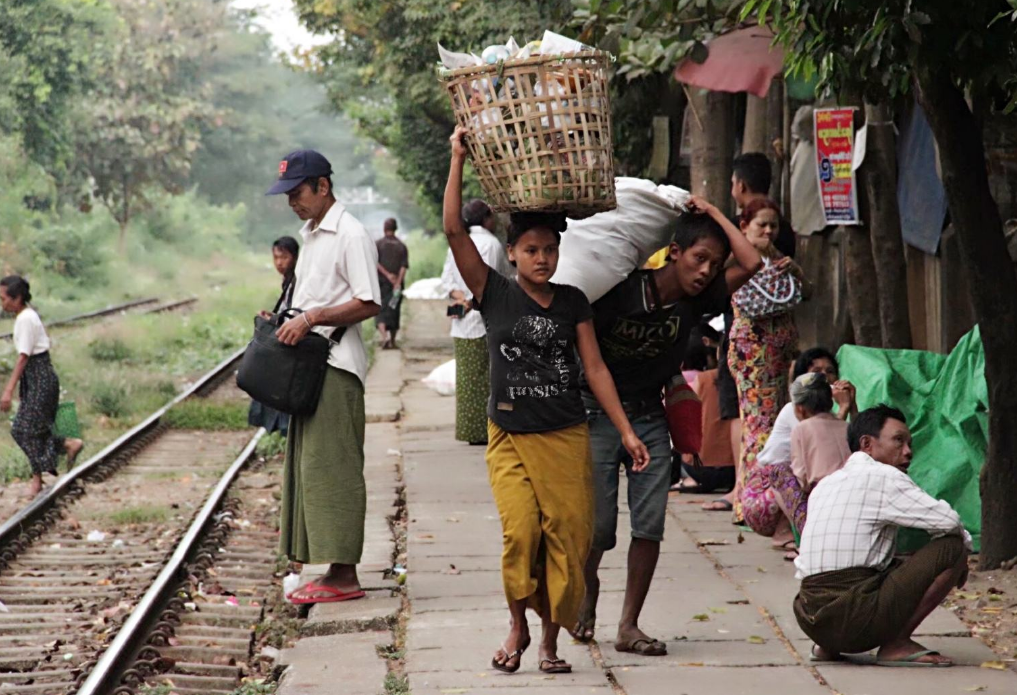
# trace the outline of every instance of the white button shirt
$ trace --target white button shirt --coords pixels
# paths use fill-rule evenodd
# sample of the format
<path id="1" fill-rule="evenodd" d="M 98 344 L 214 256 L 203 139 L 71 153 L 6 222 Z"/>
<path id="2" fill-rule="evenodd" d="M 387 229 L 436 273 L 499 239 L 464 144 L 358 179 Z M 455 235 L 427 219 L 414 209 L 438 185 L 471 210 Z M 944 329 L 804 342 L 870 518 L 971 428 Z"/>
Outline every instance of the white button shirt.
<path id="1" fill-rule="evenodd" d="M 508 260 L 505 248 L 495 235 L 482 226 L 471 226 L 469 235 L 485 263 L 492 269 L 505 277 L 510 278 L 515 275 L 515 269 Z M 452 319 L 450 335 L 454 338 L 474 339 L 483 337 L 487 334 L 482 315 L 476 310 L 469 310 L 462 319 Z M 469 301 L 474 297 L 466 285 L 455 263 L 451 250 L 447 254 L 442 274 L 442 281 L 447 290 L 457 290 L 463 292 Z"/>
<path id="2" fill-rule="evenodd" d="M 316 229 L 311 220 L 299 231 L 303 241 L 295 271 L 296 281 L 291 307 L 305 310 L 334 307 L 356 299 L 380 305 L 381 299 L 377 270 L 378 256 L 375 242 L 359 221 L 336 201 Z M 328 361 L 329 365 L 355 374 L 364 383 L 366 379 L 368 359 L 359 323 L 348 327 L 338 345 L 332 345 Z M 317 326 L 312 330 L 327 337 L 335 328 L 328 326 Z"/>
<path id="3" fill-rule="evenodd" d="M 972 549 L 972 537 L 963 527 L 959 516 L 947 502 L 936 499 L 925 493 L 904 471 L 877 461 L 864 452 L 856 452 L 850 456 L 843 468 L 822 479 L 809 495 L 807 520 L 802 534 L 799 557 L 795 561 L 798 579 L 824 572 L 859 567 L 870 567 L 881 570 L 888 566 L 894 554 L 898 529 L 904 527 L 925 530 L 934 536 L 957 535 L 962 537 L 968 550 Z"/>

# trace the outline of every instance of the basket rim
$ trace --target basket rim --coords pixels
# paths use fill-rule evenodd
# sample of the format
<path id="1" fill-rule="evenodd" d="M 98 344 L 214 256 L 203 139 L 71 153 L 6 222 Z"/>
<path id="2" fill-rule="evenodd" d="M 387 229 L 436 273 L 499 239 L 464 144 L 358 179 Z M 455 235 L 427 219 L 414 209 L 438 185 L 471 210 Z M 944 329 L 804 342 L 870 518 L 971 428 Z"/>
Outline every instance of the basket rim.
<path id="1" fill-rule="evenodd" d="M 439 79 L 446 82 L 462 76 L 481 73 L 497 73 L 508 67 L 514 68 L 573 59 L 602 59 L 611 60 L 611 53 L 595 49 L 591 50 L 569 53 L 533 56 L 523 60 L 498 61 L 498 63 L 464 67 L 451 70 L 439 66 L 437 70 Z"/>

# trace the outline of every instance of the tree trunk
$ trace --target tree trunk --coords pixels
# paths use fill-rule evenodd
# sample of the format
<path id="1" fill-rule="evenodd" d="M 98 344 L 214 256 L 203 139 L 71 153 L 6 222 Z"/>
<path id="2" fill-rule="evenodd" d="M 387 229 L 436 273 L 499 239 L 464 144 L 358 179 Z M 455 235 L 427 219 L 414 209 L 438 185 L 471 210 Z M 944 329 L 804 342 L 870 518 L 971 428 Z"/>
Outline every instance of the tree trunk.
<path id="1" fill-rule="evenodd" d="M 1017 516 L 1017 363 L 1012 356 L 1017 341 L 1017 275 L 1007 250 L 1000 213 L 990 193 L 982 129 L 967 104 L 963 93 L 953 84 L 949 72 L 936 67 L 917 64 L 915 68 L 919 90 L 919 97 L 938 145 L 944 186 L 963 264 L 967 271 L 975 315 L 980 328 L 985 358 L 985 376 L 988 388 L 988 451 L 980 478 L 982 530 L 979 564 L 980 569 L 993 569 L 1017 555 L 1017 535 L 1014 531 L 1014 520 Z"/>
<path id="2" fill-rule="evenodd" d="M 848 311 L 853 328 L 855 344 L 868 347 L 882 347 L 882 332 L 880 327 L 878 302 L 873 282 L 875 275 L 871 241 L 867 227 L 862 226 L 845 226 L 840 228 L 845 244 L 845 272 L 846 278 Z"/>
<path id="3" fill-rule="evenodd" d="M 853 329 L 855 344 L 868 347 L 882 347 L 882 331 L 880 326 L 878 300 L 874 285 L 876 275 L 872 251 L 872 243 L 868 228 L 862 225 L 840 226 L 845 246 L 845 269 L 848 311 Z M 858 106 L 861 101 L 859 97 L 845 93 L 840 100 L 845 106 Z M 860 219 L 867 219 L 868 215 L 865 197 L 859 195 Z M 856 184 L 864 190 L 865 174 L 864 169 L 858 172 Z"/>
<path id="4" fill-rule="evenodd" d="M 790 142 L 784 142 L 784 127 L 783 123 L 784 109 L 784 79 L 774 78 L 766 98 L 767 118 L 766 147 L 764 151 L 771 159 L 772 169 L 772 178 L 769 196 L 780 204 L 783 197 L 783 177 L 785 166 L 789 167 L 791 153 Z M 779 151 L 774 147 L 777 142 L 781 143 Z"/>
<path id="5" fill-rule="evenodd" d="M 867 200 L 869 233 L 871 240 L 877 290 L 882 348 L 911 349 L 911 337 L 907 283 L 907 271 L 897 198 L 897 163 L 891 109 L 885 104 L 866 104 L 867 145 L 864 163 L 864 194 Z"/>
<path id="6" fill-rule="evenodd" d="M 692 89 L 689 107 L 692 111 L 690 123 L 692 129 L 691 146 L 691 192 L 701 196 L 725 213 L 730 213 L 731 203 L 731 176 L 734 145 L 734 125 L 732 115 L 732 94 Z"/>
<path id="7" fill-rule="evenodd" d="M 772 156 L 767 137 L 768 131 L 768 116 L 767 101 L 751 94 L 746 94 L 745 122 L 743 133 L 741 153 L 760 152 Z"/>

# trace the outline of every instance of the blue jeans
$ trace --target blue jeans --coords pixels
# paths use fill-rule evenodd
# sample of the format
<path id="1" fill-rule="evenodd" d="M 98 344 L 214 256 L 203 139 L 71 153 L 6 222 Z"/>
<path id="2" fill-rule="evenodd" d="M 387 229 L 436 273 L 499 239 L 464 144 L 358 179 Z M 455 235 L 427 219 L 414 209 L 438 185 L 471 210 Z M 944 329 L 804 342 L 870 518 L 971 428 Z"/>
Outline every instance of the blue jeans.
<path id="1" fill-rule="evenodd" d="M 663 540 L 671 472 L 671 445 L 664 408 L 661 403 L 659 409 L 653 408 L 640 414 L 627 413 L 636 435 L 643 441 L 650 453 L 650 462 L 647 468 L 637 473 L 632 471 L 632 462 L 621 441 L 621 436 L 604 411 L 597 408 L 587 408 L 592 453 L 595 506 L 593 549 L 605 551 L 615 548 L 618 512 L 619 466 L 625 464 L 632 537 L 658 542 Z"/>

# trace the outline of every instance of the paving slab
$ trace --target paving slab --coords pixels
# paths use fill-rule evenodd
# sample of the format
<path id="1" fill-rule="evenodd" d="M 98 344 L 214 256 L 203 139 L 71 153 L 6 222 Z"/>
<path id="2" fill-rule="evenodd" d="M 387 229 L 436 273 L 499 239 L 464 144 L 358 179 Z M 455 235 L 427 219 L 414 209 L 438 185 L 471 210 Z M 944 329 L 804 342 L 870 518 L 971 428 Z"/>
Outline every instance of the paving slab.
<path id="1" fill-rule="evenodd" d="M 818 671 L 835 691 L 844 695 L 952 695 L 978 692 L 987 695 L 1013 695 L 1017 690 L 1017 674 L 1011 671 L 1001 671 L 971 666 L 956 666 L 949 668 L 920 668 L 892 669 L 876 666 L 834 665 L 818 666 Z"/>
<path id="2" fill-rule="evenodd" d="M 384 690 L 383 685 L 387 671 L 386 663 L 377 656 L 376 646 L 391 643 L 391 634 L 387 632 L 368 632 L 360 633 L 301 638 L 293 649 L 287 650 L 288 665 L 277 691 L 278 695 L 335 695 L 339 691 L 345 695 L 377 695 Z M 336 688 L 341 683 L 341 689 Z"/>
<path id="3" fill-rule="evenodd" d="M 627 694 L 646 695 L 831 695 L 831 691 L 822 685 L 805 669 L 799 666 L 785 666 L 749 668 L 723 666 L 706 668 L 683 666 L 617 668 L 612 671 L 617 681 Z M 878 695 L 886 695 L 887 691 L 883 690 Z"/>
<path id="4" fill-rule="evenodd" d="M 364 599 L 342 602 L 317 604 L 311 607 L 308 617 L 301 626 L 301 635 L 318 635 L 339 634 L 372 630 L 377 631 L 391 628 L 397 619 L 402 603 L 402 597 L 378 592 L 370 592 Z"/>

